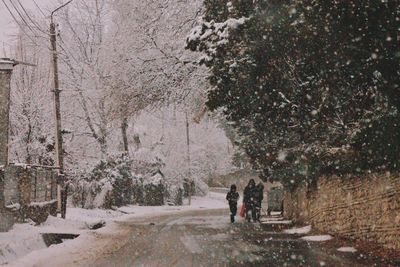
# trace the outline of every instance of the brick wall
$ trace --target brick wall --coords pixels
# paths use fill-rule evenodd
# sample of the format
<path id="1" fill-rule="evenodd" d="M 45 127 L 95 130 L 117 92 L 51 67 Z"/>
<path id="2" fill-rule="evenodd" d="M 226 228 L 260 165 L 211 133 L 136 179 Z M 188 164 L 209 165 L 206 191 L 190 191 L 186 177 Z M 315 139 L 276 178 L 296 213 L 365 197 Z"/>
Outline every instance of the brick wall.
<path id="1" fill-rule="evenodd" d="M 311 223 L 313 227 L 323 232 L 329 233 L 355 239 L 377 242 L 388 248 L 400 250 L 400 175 L 388 174 L 382 174 L 380 175 L 372 174 L 364 177 L 340 177 L 333 176 L 320 178 L 316 189 L 312 190 L 308 189 L 305 184 L 301 185 L 293 192 L 286 191 L 284 205 L 285 217 L 289 218 L 293 218 L 298 221 L 306 223 Z"/>

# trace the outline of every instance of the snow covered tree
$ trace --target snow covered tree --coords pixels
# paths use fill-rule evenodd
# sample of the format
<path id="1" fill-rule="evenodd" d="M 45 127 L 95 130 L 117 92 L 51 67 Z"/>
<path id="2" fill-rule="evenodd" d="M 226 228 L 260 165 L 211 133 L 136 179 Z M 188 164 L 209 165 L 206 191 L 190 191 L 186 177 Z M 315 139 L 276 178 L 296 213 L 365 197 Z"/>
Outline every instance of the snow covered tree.
<path id="1" fill-rule="evenodd" d="M 54 162 L 54 141 L 52 123 L 52 112 L 50 84 L 51 84 L 51 78 L 49 74 L 49 57 L 46 56 L 47 50 L 40 45 L 40 39 L 36 38 L 37 44 L 33 43 L 25 36 L 20 32 L 13 57 L 21 61 L 31 63 L 37 65 L 34 67 L 21 64 L 15 67 L 12 78 L 11 103 L 10 117 L 11 125 L 11 134 L 10 153 L 12 162 L 46 165 L 51 166 Z"/>
<path id="2" fill-rule="evenodd" d="M 162 2 L 150 1 L 133 1 L 119 0 L 111 2 L 112 12 L 112 23 L 110 27 L 107 48 L 110 63 L 107 78 L 110 95 L 116 104 L 112 110 L 114 117 L 122 121 L 125 129 L 128 123 L 133 123 L 128 119 L 136 116 L 138 112 L 148 107 L 154 107 L 181 102 L 190 94 L 194 87 L 205 90 L 201 83 L 204 77 L 198 69 L 204 69 L 191 63 L 195 57 L 184 49 L 185 36 L 189 31 L 198 16 L 198 10 L 201 6 L 201 1 L 195 1 L 188 5 L 181 1 L 166 1 Z"/>
<path id="3" fill-rule="evenodd" d="M 61 59 L 60 63 L 64 87 L 68 88 L 65 92 L 71 98 L 65 104 L 71 122 L 66 124 L 72 129 L 80 121 L 74 137 L 76 143 L 83 143 L 85 138 L 92 138 L 90 151 L 95 143 L 100 149 L 103 159 L 109 153 L 115 152 L 115 147 L 110 147 L 109 143 L 118 129 L 122 136 L 125 151 L 127 147 L 127 129 L 141 110 L 184 101 L 188 95 L 205 90 L 205 77 L 202 73 L 203 68 L 192 64 L 196 56 L 184 50 L 185 36 L 196 19 L 201 5 L 201 1 L 188 5 L 177 0 L 163 3 L 151 1 L 92 1 L 94 2 L 76 1 L 59 14 L 60 30 L 59 34 Z M 148 15 L 155 10 L 157 16 L 153 17 Z"/>
<path id="4" fill-rule="evenodd" d="M 67 119 L 65 125 L 72 128 L 76 132 L 75 139 L 75 143 L 81 144 L 89 135 L 97 146 L 101 153 L 102 157 L 105 158 L 108 152 L 108 139 L 110 132 L 110 120 L 108 116 L 110 105 L 105 87 L 105 71 L 107 67 L 104 57 L 105 30 L 108 13 L 107 1 L 103 0 L 97 0 L 95 1 L 76 1 L 72 3 L 66 8 L 60 11 L 57 18 L 60 27 L 58 35 L 59 44 L 60 72 L 61 81 L 64 92 L 63 104 L 64 110 L 67 114 L 63 117 Z"/>
<path id="5" fill-rule="evenodd" d="M 216 176 L 228 173 L 233 169 L 232 162 L 233 149 L 232 144 L 219 124 L 217 120 L 210 118 L 204 118 L 198 123 L 192 123 L 190 116 L 189 119 L 190 164 L 188 163 L 186 127 L 186 115 L 184 111 L 170 107 L 166 107 L 157 112 L 143 112 L 135 121 L 136 128 L 129 130 L 139 136 L 140 136 L 141 148 L 154 151 L 165 164 L 161 170 L 165 174 L 165 179 L 169 187 L 181 187 L 185 179 L 191 178 L 195 184 L 197 193 L 202 194 L 207 192 L 206 182 Z M 129 145 L 134 146 L 133 142 Z"/>

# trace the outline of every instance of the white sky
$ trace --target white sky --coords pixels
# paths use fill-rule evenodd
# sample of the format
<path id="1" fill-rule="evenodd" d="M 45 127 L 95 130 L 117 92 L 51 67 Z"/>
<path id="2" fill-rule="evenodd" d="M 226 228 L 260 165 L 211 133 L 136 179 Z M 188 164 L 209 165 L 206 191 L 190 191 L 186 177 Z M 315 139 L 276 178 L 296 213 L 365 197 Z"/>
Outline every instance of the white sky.
<path id="1" fill-rule="evenodd" d="M 5 51 L 8 55 L 10 50 L 9 48 L 13 41 L 13 36 L 18 30 L 17 26 L 16 28 L 12 17 L 9 12 L 6 8 L 2 0 L 0 2 L 0 57 L 5 57 Z M 19 0 L 22 5 L 33 14 L 38 16 L 42 16 L 42 15 L 36 6 L 33 0 Z M 48 6 L 50 2 L 56 3 L 59 1 L 53 0 L 35 0 L 36 2 L 42 9 L 44 11 L 48 10 Z M 19 8 L 19 5 L 17 0 L 4 0 L 13 13 L 14 13 L 17 18 L 18 16 L 17 12 L 14 9 L 10 2 L 11 1 Z"/>

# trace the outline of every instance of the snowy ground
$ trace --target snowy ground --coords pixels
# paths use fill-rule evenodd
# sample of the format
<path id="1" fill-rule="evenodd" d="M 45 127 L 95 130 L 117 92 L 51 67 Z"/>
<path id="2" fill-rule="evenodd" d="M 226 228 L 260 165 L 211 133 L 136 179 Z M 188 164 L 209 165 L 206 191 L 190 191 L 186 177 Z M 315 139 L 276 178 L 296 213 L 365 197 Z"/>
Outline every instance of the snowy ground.
<path id="1" fill-rule="evenodd" d="M 320 242 L 306 241 L 300 237 L 309 229 L 295 228 L 290 229 L 296 234 L 289 234 L 281 231 L 291 226 L 287 224 L 279 224 L 279 220 L 274 219 L 274 224 L 247 223 L 241 218 L 235 224 L 230 223 L 228 210 L 212 209 L 199 209 L 174 213 L 166 213 L 149 217 L 138 216 L 118 223 L 116 229 L 103 229 L 93 232 L 91 236 L 46 249 L 38 254 L 33 253 L 18 261 L 19 266 L 32 266 L 49 267 L 58 266 L 91 267 L 111 267 L 144 266 L 148 267 L 169 266 L 252 266 L 256 267 L 273 266 L 350 266 L 354 267 L 375 266 L 398 266 L 385 264 L 381 258 L 364 259 L 364 254 L 343 252 L 337 249 L 345 244 L 338 246 L 330 242 L 323 241 L 324 238 L 311 238 Z"/>
<path id="2" fill-rule="evenodd" d="M 347 252 L 352 253 L 357 252 L 357 249 L 353 247 L 343 247 L 336 249 L 341 252 Z"/>
<path id="3" fill-rule="evenodd" d="M 304 240 L 314 242 L 321 242 L 331 240 L 333 237 L 329 235 L 314 235 L 312 236 L 305 236 L 301 238 Z"/>
<path id="4" fill-rule="evenodd" d="M 285 230 L 284 231 L 285 233 L 292 234 L 306 234 L 310 232 L 311 230 L 311 226 L 309 225 L 307 226 L 306 226 L 298 228 L 293 228 Z"/>
<path id="5" fill-rule="evenodd" d="M 175 207 L 171 206 L 151 207 L 131 206 L 123 207 L 115 211 L 94 209 L 96 210 L 89 210 L 77 208 L 69 208 L 67 212 L 67 220 L 50 216 L 46 222 L 39 226 L 35 226 L 31 223 L 20 224 L 16 224 L 11 231 L 4 233 L 0 233 L 0 265 L 11 266 L 40 266 L 35 264 L 49 255 L 57 251 L 64 250 L 73 249 L 83 245 L 97 234 L 111 234 L 117 231 L 116 223 L 128 221 L 135 218 L 144 218 L 190 211 L 217 209 L 227 208 L 225 194 L 221 193 L 210 192 L 206 197 L 194 197 L 191 206 L 183 206 Z M 74 240 L 70 240 L 58 245 L 53 245 L 47 248 L 42 238 L 42 233 L 59 233 L 78 234 L 80 236 Z M 89 230 L 89 226 L 102 221 L 106 222 L 106 226 L 98 230 Z"/>
<path id="6" fill-rule="evenodd" d="M 247 223 L 243 218 L 237 219 L 237 223 L 231 225 L 224 193 L 211 192 L 205 197 L 194 197 L 191 206 L 173 207 L 168 206 L 158 207 L 127 206 L 115 211 L 97 210 L 87 210 L 74 208 L 68 209 L 67 220 L 51 217 L 42 226 L 34 226 L 28 223 L 16 225 L 13 230 L 7 233 L 0 233 L 0 266 L 36 267 L 57 266 L 94 266 L 98 267 L 121 266 L 322 266 L 372 266 L 376 263 L 383 263 L 384 259 L 367 257 L 349 244 L 337 246 L 333 243 L 327 242 L 333 238 L 327 235 L 313 235 L 311 225 L 293 229 L 290 221 L 286 221 L 278 214 L 263 218 L 261 224 Z M 78 238 L 47 247 L 41 236 L 42 233 L 61 233 L 80 234 Z M 87 226 L 105 220 L 106 226 L 97 230 L 89 230 Z"/>

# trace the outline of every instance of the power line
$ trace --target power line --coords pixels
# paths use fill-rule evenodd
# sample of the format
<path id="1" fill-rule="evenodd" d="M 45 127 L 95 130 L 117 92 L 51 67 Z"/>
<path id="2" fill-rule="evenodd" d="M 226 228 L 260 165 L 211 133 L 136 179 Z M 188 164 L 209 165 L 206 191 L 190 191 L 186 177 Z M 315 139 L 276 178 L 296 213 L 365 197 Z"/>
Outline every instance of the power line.
<path id="1" fill-rule="evenodd" d="M 30 21 L 32 22 L 36 29 L 43 33 L 47 35 L 48 33 L 41 29 L 40 25 L 34 20 L 31 17 L 27 11 L 21 3 L 20 0 L 17 0 L 18 3 L 21 8 Z"/>
<path id="2" fill-rule="evenodd" d="M 35 0 L 33 0 L 34 3 L 39 10 L 42 14 L 45 18 L 46 17 L 45 13 L 43 11 L 40 7 Z"/>
<path id="3" fill-rule="evenodd" d="M 34 44 L 38 46 L 38 45 L 32 38 L 29 34 L 27 34 L 25 30 L 15 16 L 6 3 L 5 0 L 2 0 L 3 3 L 10 14 L 21 30 Z"/>
<path id="4" fill-rule="evenodd" d="M 35 37 L 36 35 L 36 33 L 32 28 L 27 22 L 20 12 L 19 9 L 17 9 L 16 5 L 10 0 L 9 1 L 16 11 L 19 16 L 22 20 L 23 23 L 31 30 L 34 35 Z"/>
<path id="5" fill-rule="evenodd" d="M 25 18 L 20 10 L 12 0 L 8 0 L 14 8 L 14 9 L 22 20 L 23 24 L 27 26 L 34 35 L 34 37 L 45 38 L 32 29 L 31 25 L 28 22 Z M 29 19 L 33 24 L 34 28 L 46 35 L 48 35 L 48 33 L 41 29 L 39 24 L 33 19 L 31 17 L 28 12 L 21 3 L 20 0 L 17 0 L 19 4 L 23 11 Z M 33 40 L 27 32 L 25 32 L 20 23 L 21 21 L 16 21 L 17 23 L 25 34 L 26 35 L 31 39 L 36 46 L 39 46 L 36 41 Z M 8 8 L 11 15 L 12 15 L 14 19 L 15 21 L 15 17 L 9 8 Z M 2 2 L 6 5 L 4 1 Z"/>

